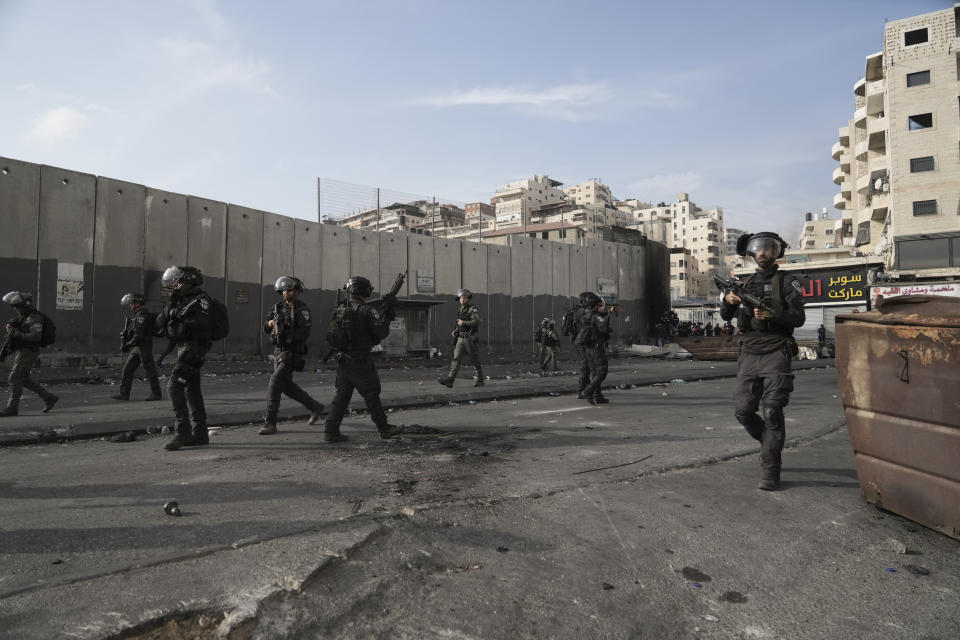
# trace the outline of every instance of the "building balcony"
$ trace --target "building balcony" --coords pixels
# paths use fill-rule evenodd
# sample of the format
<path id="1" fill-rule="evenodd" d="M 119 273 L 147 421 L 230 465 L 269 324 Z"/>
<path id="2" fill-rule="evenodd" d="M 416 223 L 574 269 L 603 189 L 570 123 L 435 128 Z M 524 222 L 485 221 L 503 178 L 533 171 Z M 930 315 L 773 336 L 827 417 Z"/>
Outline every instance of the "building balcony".
<path id="1" fill-rule="evenodd" d="M 855 147 L 855 151 L 854 155 L 856 159 L 861 160 L 865 159 L 869 150 L 868 145 L 868 140 L 863 140 L 865 141 L 858 142 Z"/>
<path id="2" fill-rule="evenodd" d="M 854 119 L 853 117 L 855 127 L 863 128 L 866 126 L 867 112 L 867 108 L 865 104 L 864 106 L 857 108 L 854 113 Z"/>
<path id="3" fill-rule="evenodd" d="M 834 207 L 840 210 L 846 209 L 846 204 L 847 200 L 842 193 L 837 193 L 834 197 L 833 201 Z"/>
<path id="4" fill-rule="evenodd" d="M 866 174 L 858 177 L 855 183 L 855 188 L 858 193 L 867 193 L 870 189 L 872 181 L 870 174 Z"/>
<path id="5" fill-rule="evenodd" d="M 845 151 L 840 155 L 839 162 L 840 160 L 840 167 L 845 173 L 849 173 L 851 168 L 850 165 L 850 154 Z"/>
<path id="6" fill-rule="evenodd" d="M 844 181 L 845 177 L 845 173 L 842 168 L 838 167 L 833 172 L 832 178 L 834 183 L 838 185 Z"/>
<path id="7" fill-rule="evenodd" d="M 885 82 L 881 80 L 866 84 L 866 107 L 868 115 L 876 115 L 884 111 L 884 98 Z"/>
<path id="8" fill-rule="evenodd" d="M 883 117 L 881 118 L 870 118 L 868 121 L 867 131 L 868 139 L 868 148 L 872 151 L 886 151 L 886 133 L 887 119 Z"/>
<path id="9" fill-rule="evenodd" d="M 845 146 L 838 142 L 833 145 L 831 150 L 832 156 L 834 160 L 839 160 L 841 154 L 844 150 Z"/>
<path id="10" fill-rule="evenodd" d="M 889 200 L 889 196 L 886 192 L 872 195 L 869 207 L 870 211 L 870 220 L 877 222 L 883 222 L 886 218 L 888 212 Z"/>
<path id="11" fill-rule="evenodd" d="M 851 184 L 848 180 L 841 183 L 841 193 L 845 198 L 849 199 L 851 196 Z"/>
<path id="12" fill-rule="evenodd" d="M 865 75 L 865 79 L 867 82 L 871 82 L 883 79 L 883 52 L 880 51 L 873 54 L 866 56 Z"/>
<path id="13" fill-rule="evenodd" d="M 854 94 L 861 97 L 865 96 L 866 78 L 861 78 L 854 84 Z"/>
<path id="14" fill-rule="evenodd" d="M 838 129 L 838 139 L 841 145 L 845 146 L 849 146 L 849 126 L 845 126 Z"/>

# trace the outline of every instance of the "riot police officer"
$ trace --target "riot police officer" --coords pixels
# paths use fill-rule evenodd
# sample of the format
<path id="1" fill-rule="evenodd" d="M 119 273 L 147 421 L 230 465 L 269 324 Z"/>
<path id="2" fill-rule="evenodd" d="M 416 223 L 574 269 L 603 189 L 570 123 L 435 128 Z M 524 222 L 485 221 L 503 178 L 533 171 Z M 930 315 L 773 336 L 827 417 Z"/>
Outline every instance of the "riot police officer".
<path id="1" fill-rule="evenodd" d="M 784 408 L 793 389 L 791 362 L 795 345 L 792 335 L 795 328 L 804 324 L 805 316 L 801 285 L 795 276 L 780 272 L 775 260 L 783 255 L 788 244 L 775 232 L 740 235 L 737 244 L 737 253 L 742 256 L 749 255 L 755 259 L 757 270 L 742 284 L 746 290 L 762 303 L 762 307 L 750 304 L 731 291 L 724 295 L 721 306 L 721 317 L 726 321 L 737 318 L 740 334 L 740 350 L 735 396 L 735 416 L 750 435 L 761 443 L 760 458 L 763 476 L 758 488 L 769 491 L 776 490 L 780 484 L 781 454 L 785 440 Z M 762 418 L 757 412 L 762 406 Z"/>
<path id="2" fill-rule="evenodd" d="M 472 292 L 467 289 L 460 289 L 457 293 L 460 305 L 458 312 L 457 326 L 451 333 L 455 342 L 449 371 L 447 376 L 439 378 L 440 384 L 452 388 L 461 364 L 461 360 L 464 353 L 469 354 L 476 373 L 476 381 L 474 386 L 484 386 L 485 381 L 479 354 L 479 338 L 478 331 L 480 320 L 479 309 L 471 303 Z"/>
<path id="3" fill-rule="evenodd" d="M 602 384 L 608 374 L 608 362 L 606 352 L 607 343 L 612 332 L 609 321 L 609 312 L 616 308 L 606 309 L 603 300 L 595 292 L 585 291 L 579 295 L 580 306 L 575 317 L 574 343 L 577 349 L 579 361 L 579 398 L 585 399 L 591 404 L 606 404 L 610 402 L 602 393 Z"/>
<path id="4" fill-rule="evenodd" d="M 121 350 L 127 352 L 127 357 L 122 368 L 120 389 L 118 394 L 111 396 L 114 400 L 129 401 L 133 378 L 137 368 L 142 364 L 152 392 L 144 401 L 156 401 L 162 399 L 158 375 L 152 352 L 152 341 L 155 328 L 155 317 L 145 306 L 145 299 L 142 294 L 128 293 L 121 298 L 121 305 L 129 307 L 133 314 L 128 320 L 121 336 Z"/>
<path id="5" fill-rule="evenodd" d="M 3 345 L 1 360 L 9 354 L 14 353 L 14 362 L 9 375 L 9 398 L 5 409 L 0 412 L 0 417 L 17 416 L 19 412 L 19 404 L 24 387 L 34 392 L 44 401 L 43 413 L 48 413 L 59 399 L 30 377 L 30 371 L 38 359 L 43 335 L 44 317 L 33 305 L 31 293 L 26 292 L 10 291 L 1 299 L 17 311 L 18 317 L 6 323 L 6 339 Z"/>
<path id="6" fill-rule="evenodd" d="M 305 406 L 310 412 L 309 424 L 316 424 L 324 407 L 293 381 L 293 373 L 304 369 L 307 350 L 307 341 L 311 332 L 312 322 L 310 308 L 298 298 L 303 291 L 303 283 L 293 276 L 282 276 L 275 282 L 275 292 L 283 297 L 271 310 L 264 325 L 264 331 L 271 334 L 271 340 L 274 346 L 274 371 L 268 386 L 268 403 L 263 427 L 258 431 L 263 436 L 277 433 L 276 423 L 282 393 Z"/>
<path id="7" fill-rule="evenodd" d="M 169 306 L 158 317 L 158 328 L 163 330 L 168 337 L 176 341 L 176 362 L 169 378 L 168 392 L 175 415 L 176 436 L 164 446 L 169 452 L 188 446 L 209 444 L 206 413 L 201 388 L 201 370 L 211 345 L 212 317 L 212 300 L 201 288 L 203 280 L 200 270 L 190 266 L 170 266 L 162 275 L 163 286 L 172 287 Z M 191 416 L 193 421 L 192 429 L 190 421 Z"/>
<path id="8" fill-rule="evenodd" d="M 370 416 L 377 428 L 382 439 L 395 439 L 400 436 L 401 428 L 389 424 L 380 400 L 381 385 L 375 364 L 370 354 L 371 349 L 389 334 L 391 321 L 395 313 L 390 306 L 376 307 L 365 302 L 373 290 L 371 282 L 363 276 L 352 276 L 343 287 L 350 297 L 339 305 L 335 313 L 337 329 L 328 332 L 328 340 L 333 348 L 333 354 L 338 363 L 335 384 L 335 395 L 325 422 L 323 440 L 331 443 L 342 442 L 348 439 L 339 429 L 355 388 L 363 398 Z"/>

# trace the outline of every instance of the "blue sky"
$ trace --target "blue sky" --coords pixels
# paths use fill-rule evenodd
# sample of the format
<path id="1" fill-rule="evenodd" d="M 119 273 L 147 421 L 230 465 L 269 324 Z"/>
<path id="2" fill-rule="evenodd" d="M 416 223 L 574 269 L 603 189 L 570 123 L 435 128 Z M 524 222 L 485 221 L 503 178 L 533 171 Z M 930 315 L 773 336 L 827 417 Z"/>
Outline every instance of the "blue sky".
<path id="1" fill-rule="evenodd" d="M 873 1 L 616 2 L 306 1 L 301 2 L 94 0 L 84 2 L 0 0 L 0 156 L 57 166 L 308 219 L 317 219 L 317 176 L 464 202 L 489 199 L 498 185 L 542 172 L 569 184 L 600 177 L 617 197 L 670 202 L 683 190 L 701 207 L 722 206 L 728 227 L 777 230 L 795 241 L 805 211 L 834 210 L 831 147 L 853 111 L 853 85 L 864 73 L 864 57 L 881 49 L 884 21 L 950 8 L 949 0 Z"/>

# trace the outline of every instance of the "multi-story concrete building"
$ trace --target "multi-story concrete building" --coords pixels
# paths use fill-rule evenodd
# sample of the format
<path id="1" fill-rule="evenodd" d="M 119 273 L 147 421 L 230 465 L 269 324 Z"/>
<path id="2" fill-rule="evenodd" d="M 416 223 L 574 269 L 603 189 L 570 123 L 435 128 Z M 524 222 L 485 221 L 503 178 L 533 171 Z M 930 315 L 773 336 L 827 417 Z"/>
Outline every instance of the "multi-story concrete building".
<path id="1" fill-rule="evenodd" d="M 724 234 L 725 238 L 724 248 L 725 252 L 724 259 L 725 271 L 728 273 L 733 270 L 744 266 L 744 257 L 739 256 L 736 251 L 737 239 L 748 232 L 744 230 L 727 227 Z"/>
<path id="2" fill-rule="evenodd" d="M 960 276 L 960 159 L 957 133 L 960 128 L 960 29 L 960 3 L 952 8 L 886 23 L 882 51 L 866 56 L 865 75 L 854 84 L 854 117 L 839 132 L 839 139 L 833 148 L 833 157 L 841 163 L 832 176 L 842 191 L 834 197 L 834 205 L 844 212 L 844 221 L 839 224 L 839 245 L 852 241 L 858 255 L 882 257 L 887 277 L 895 279 L 937 279 Z"/>
<path id="3" fill-rule="evenodd" d="M 836 220 L 830 218 L 825 208 L 821 214 L 807 212 L 804 216 L 804 222 L 796 246 L 797 250 L 831 249 L 836 247 Z"/>
<path id="4" fill-rule="evenodd" d="M 707 298 L 709 294 L 705 282 L 705 278 L 700 270 L 697 259 L 690 250 L 682 247 L 670 248 L 670 278 L 671 300 L 686 300 Z"/>
<path id="5" fill-rule="evenodd" d="M 557 203 L 563 203 L 566 199 L 566 194 L 558 188 L 564 183 L 551 179 L 545 175 L 536 175 L 531 178 L 508 183 L 497 188 L 494 196 L 491 201 L 495 208 L 496 222 L 498 228 L 529 224 L 531 213 L 545 206 Z"/>
<path id="6" fill-rule="evenodd" d="M 676 203 L 668 204 L 662 201 L 658 206 L 634 210 L 633 227 L 643 231 L 648 238 L 663 242 L 672 249 L 680 248 L 689 250 L 691 257 L 695 258 L 700 274 L 699 283 L 712 283 L 712 275 L 723 274 L 728 270 L 724 260 L 726 253 L 725 246 L 726 240 L 723 222 L 723 213 L 721 208 L 703 210 L 690 200 L 688 193 L 679 193 Z M 699 295 L 707 295 L 707 290 L 698 286 Z M 680 271 L 670 273 L 679 282 Z M 686 291 L 692 291 L 692 287 L 687 286 Z"/>

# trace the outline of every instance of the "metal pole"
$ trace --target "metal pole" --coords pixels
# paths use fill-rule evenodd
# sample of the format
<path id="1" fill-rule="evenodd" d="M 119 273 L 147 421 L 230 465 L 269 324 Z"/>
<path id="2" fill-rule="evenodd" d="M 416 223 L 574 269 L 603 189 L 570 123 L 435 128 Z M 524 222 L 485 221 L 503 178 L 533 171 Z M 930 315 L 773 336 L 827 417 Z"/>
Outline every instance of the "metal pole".
<path id="1" fill-rule="evenodd" d="M 431 228 L 432 235 L 435 236 L 436 211 L 437 206 L 436 203 L 436 197 L 433 197 L 432 202 Z"/>
<path id="2" fill-rule="evenodd" d="M 379 234 L 380 228 L 379 230 L 380 222 L 380 188 L 377 188 L 376 204 L 377 208 L 376 226 L 376 230 Z"/>
<path id="3" fill-rule="evenodd" d="M 482 218 L 482 203 L 478 203 L 478 223 L 479 241 L 481 244 L 483 243 L 482 228 L 483 223 Z"/>

